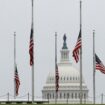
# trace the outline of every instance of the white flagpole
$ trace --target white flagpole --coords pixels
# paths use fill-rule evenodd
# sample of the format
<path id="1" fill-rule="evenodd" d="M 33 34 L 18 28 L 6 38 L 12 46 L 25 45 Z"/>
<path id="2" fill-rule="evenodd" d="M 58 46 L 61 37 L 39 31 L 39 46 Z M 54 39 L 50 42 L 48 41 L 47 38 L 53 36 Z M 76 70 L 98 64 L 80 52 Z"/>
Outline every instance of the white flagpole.
<path id="1" fill-rule="evenodd" d="M 95 104 L 95 30 L 93 30 L 93 104 Z"/>
<path id="2" fill-rule="evenodd" d="M 57 102 L 57 98 L 56 85 L 56 71 L 57 59 L 57 32 L 55 32 L 55 105 Z"/>
<path id="3" fill-rule="evenodd" d="M 15 72 L 16 60 L 16 32 L 14 32 L 14 75 L 15 77 Z M 16 90 L 15 79 L 14 80 L 14 98 L 16 98 Z"/>
<path id="4" fill-rule="evenodd" d="M 33 47 L 33 59 L 32 72 L 32 103 L 34 103 L 34 45 Z M 32 23 L 33 35 L 33 43 L 34 41 L 34 18 L 33 20 L 34 14 L 33 10 L 34 8 L 34 0 L 32 0 Z"/>
<path id="5" fill-rule="evenodd" d="M 82 104 L 82 94 L 83 96 L 82 91 L 82 10 L 81 12 L 82 8 L 82 1 L 80 0 L 80 25 L 81 37 L 81 42 L 80 55 L 80 104 Z"/>

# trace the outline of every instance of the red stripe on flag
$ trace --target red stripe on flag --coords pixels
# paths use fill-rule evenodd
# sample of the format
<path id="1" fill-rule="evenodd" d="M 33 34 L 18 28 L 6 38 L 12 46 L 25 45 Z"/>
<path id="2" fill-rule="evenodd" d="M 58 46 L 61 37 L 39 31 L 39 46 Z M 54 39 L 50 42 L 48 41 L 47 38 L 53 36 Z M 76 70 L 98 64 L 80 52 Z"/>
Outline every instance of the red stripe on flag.
<path id="1" fill-rule="evenodd" d="M 76 64 L 79 60 L 79 56 L 81 45 L 81 32 L 80 32 L 78 37 L 77 42 L 73 51 L 73 56 L 76 62 Z"/>
<path id="2" fill-rule="evenodd" d="M 34 60 L 33 55 L 34 52 L 33 51 L 34 47 L 33 49 L 34 45 L 33 36 L 33 29 L 31 29 L 30 40 L 29 50 L 30 58 L 30 65 L 33 65 Z"/>
<path id="3" fill-rule="evenodd" d="M 58 92 L 59 86 L 59 76 L 58 67 L 56 63 L 56 92 Z"/>
<path id="4" fill-rule="evenodd" d="M 18 76 L 17 66 L 15 69 L 15 77 L 14 75 L 15 83 L 15 93 L 17 97 L 19 89 L 20 84 L 19 75 Z"/>
<path id="5" fill-rule="evenodd" d="M 105 67 L 102 62 L 96 54 L 95 55 L 96 65 L 96 69 L 105 74 Z"/>

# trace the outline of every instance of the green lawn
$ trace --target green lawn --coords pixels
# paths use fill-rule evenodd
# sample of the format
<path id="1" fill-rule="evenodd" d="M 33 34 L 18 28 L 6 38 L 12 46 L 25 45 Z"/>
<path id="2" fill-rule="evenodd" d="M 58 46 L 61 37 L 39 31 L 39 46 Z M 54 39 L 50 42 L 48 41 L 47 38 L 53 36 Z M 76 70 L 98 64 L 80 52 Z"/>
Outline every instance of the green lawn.
<path id="1" fill-rule="evenodd" d="M 11 105 L 9 104 L 14 105 L 33 105 L 30 103 L 31 104 L 21 103 L 7 103 L 4 105 Z M 81 105 L 79 104 L 56 104 L 57 105 Z M 54 104 L 37 104 L 38 105 L 56 105 Z M 81 104 L 83 105 L 95 105 L 93 104 Z M 94 104 L 97 105 L 103 105 L 101 104 Z M 0 103 L 0 104 L 4 104 L 5 103 Z M 32 104 L 35 105 L 36 103 Z"/>

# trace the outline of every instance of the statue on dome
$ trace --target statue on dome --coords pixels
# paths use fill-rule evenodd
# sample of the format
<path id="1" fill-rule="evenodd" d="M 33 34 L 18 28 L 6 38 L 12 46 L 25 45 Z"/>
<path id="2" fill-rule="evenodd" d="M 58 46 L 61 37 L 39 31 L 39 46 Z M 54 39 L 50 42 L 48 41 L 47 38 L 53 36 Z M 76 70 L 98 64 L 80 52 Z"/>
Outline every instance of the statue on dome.
<path id="1" fill-rule="evenodd" d="M 66 44 L 66 34 L 64 34 L 63 39 Z"/>
<path id="2" fill-rule="evenodd" d="M 67 48 L 66 39 L 67 39 L 66 34 L 64 34 L 63 39 L 64 41 L 62 49 L 69 49 Z"/>

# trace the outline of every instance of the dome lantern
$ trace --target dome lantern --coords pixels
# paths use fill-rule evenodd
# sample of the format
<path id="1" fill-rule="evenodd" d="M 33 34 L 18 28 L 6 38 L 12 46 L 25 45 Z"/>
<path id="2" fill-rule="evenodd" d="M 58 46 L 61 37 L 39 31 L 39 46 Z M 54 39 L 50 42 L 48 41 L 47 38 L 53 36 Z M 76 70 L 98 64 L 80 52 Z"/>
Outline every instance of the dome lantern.
<path id="1" fill-rule="evenodd" d="M 60 63 L 69 63 L 69 52 L 66 41 L 67 39 L 66 34 L 64 34 L 63 39 L 64 43 L 63 41 L 63 46 L 61 50 L 61 59 Z"/>

